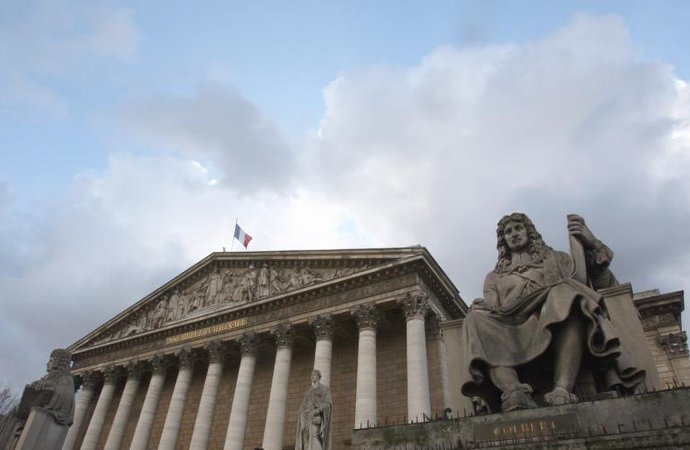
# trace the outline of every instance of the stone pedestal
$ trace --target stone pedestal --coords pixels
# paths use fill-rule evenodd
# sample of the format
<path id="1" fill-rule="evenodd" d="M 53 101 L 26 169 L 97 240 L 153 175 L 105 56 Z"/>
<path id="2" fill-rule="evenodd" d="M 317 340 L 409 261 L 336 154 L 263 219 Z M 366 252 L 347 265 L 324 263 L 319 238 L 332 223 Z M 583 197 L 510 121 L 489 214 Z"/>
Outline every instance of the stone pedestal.
<path id="1" fill-rule="evenodd" d="M 53 417 L 38 409 L 34 408 L 31 412 L 15 449 L 18 450 L 52 450 L 61 448 L 67 435 L 69 427 L 57 424 Z"/>
<path id="2" fill-rule="evenodd" d="M 354 430 L 351 449 L 367 449 L 394 450 L 404 448 L 408 450 L 424 450 L 436 448 L 526 449 L 573 449 L 580 450 L 603 449 L 670 449 L 690 448 L 690 388 L 652 392 L 621 397 L 501 413 L 432 421 L 423 423 Z"/>

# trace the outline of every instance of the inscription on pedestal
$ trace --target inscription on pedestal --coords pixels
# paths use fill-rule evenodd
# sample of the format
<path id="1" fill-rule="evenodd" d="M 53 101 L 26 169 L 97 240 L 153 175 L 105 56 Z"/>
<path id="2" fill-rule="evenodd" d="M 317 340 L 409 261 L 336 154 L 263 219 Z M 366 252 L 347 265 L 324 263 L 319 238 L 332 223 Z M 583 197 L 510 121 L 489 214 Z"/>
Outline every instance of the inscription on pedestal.
<path id="1" fill-rule="evenodd" d="M 477 424 L 474 429 L 474 441 L 491 441 L 511 439 L 532 438 L 572 433 L 578 430 L 578 422 L 575 414 L 571 413 L 570 414 L 556 415 L 548 417 L 528 419 L 516 421 L 493 423 Z"/>

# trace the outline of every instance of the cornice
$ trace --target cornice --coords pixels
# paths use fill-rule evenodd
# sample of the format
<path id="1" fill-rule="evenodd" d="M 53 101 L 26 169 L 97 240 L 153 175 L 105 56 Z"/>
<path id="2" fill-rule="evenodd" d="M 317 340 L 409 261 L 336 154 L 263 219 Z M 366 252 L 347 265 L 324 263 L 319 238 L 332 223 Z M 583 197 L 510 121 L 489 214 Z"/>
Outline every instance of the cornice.
<path id="1" fill-rule="evenodd" d="M 381 281 L 412 273 L 417 273 L 448 313 L 449 318 L 463 318 L 466 308 L 456 291 L 448 291 L 449 287 L 455 288 L 447 279 L 438 279 L 441 274 L 431 266 L 427 251 L 423 249 L 410 257 L 389 262 L 345 276 L 312 285 L 239 306 L 219 309 L 205 315 L 191 318 L 136 335 L 81 349 L 73 349 L 73 360 L 78 360 L 156 341 L 170 336 L 237 319 L 256 315 L 326 296 L 342 293 L 374 282 Z M 76 347 L 81 340 L 70 348 Z M 123 317 L 122 313 L 116 317 Z M 103 326 L 98 329 L 104 331 Z M 96 332 L 89 335 L 95 336 Z M 126 310 L 131 312 L 132 308 Z"/>
<path id="2" fill-rule="evenodd" d="M 634 299 L 633 302 L 639 311 L 643 319 L 668 313 L 672 314 L 676 320 L 680 320 L 681 313 L 684 309 L 684 291 L 676 291 L 670 293 L 655 295 Z"/>
<path id="3" fill-rule="evenodd" d="M 367 265 L 375 266 L 391 262 L 404 260 L 416 255 L 426 255 L 432 263 L 436 264 L 426 249 L 422 247 L 405 247 L 401 248 L 363 249 L 329 250 L 300 250 L 257 252 L 214 252 L 207 256 L 97 328 L 70 346 L 69 350 L 76 350 L 108 329 L 145 307 L 156 299 L 161 297 L 174 288 L 183 289 L 195 283 L 206 276 L 216 268 L 248 268 L 253 265 L 258 266 L 264 263 L 270 263 L 277 268 L 301 267 L 309 263 L 309 267 L 316 268 L 330 268 L 361 267 Z M 280 295 L 266 298 L 273 299 L 335 280 L 328 281 Z M 173 324 L 176 326 L 187 322 L 183 321 Z M 193 321 L 200 317 L 194 317 L 189 319 Z M 226 308 L 213 312 L 221 312 Z"/>

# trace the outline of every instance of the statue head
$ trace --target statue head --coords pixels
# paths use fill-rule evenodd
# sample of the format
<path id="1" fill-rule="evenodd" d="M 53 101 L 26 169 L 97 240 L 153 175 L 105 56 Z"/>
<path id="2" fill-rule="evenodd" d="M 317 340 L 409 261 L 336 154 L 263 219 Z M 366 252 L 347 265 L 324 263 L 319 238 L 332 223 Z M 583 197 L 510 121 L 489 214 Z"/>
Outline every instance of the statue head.
<path id="1" fill-rule="evenodd" d="M 528 239 L 527 250 L 536 262 L 540 262 L 545 258 L 546 254 L 550 247 L 545 244 L 542 237 L 528 216 L 522 213 L 513 213 L 504 217 L 498 222 L 497 231 L 497 238 L 498 260 L 495 270 L 498 273 L 507 272 L 511 262 L 511 251 L 504 234 L 506 225 L 512 222 L 522 223 L 526 230 Z"/>
<path id="2" fill-rule="evenodd" d="M 311 381 L 312 383 L 316 383 L 320 381 L 322 377 L 322 375 L 320 371 L 316 369 L 315 368 L 312 372 L 311 377 Z"/>
<path id="3" fill-rule="evenodd" d="M 71 362 L 71 352 L 65 349 L 56 349 L 51 352 L 50 359 L 47 365 L 47 372 L 60 371 L 69 371 Z"/>

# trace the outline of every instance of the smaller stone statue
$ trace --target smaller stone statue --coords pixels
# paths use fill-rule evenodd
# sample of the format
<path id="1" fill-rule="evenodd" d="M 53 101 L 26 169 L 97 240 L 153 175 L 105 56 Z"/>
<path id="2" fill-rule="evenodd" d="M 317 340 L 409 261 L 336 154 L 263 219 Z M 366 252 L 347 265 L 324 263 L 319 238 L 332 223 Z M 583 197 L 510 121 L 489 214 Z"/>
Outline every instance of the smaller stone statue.
<path id="1" fill-rule="evenodd" d="M 296 439 L 295 450 L 330 450 L 330 428 L 332 409 L 332 402 L 330 389 L 320 382 L 321 374 L 319 370 L 313 370 L 311 377 L 311 386 L 305 395 L 298 412 Z"/>
<path id="2" fill-rule="evenodd" d="M 55 439 L 64 440 L 69 426 L 73 423 L 75 386 L 70 370 L 71 354 L 68 350 L 57 349 L 52 352 L 47 366 L 48 374 L 33 383 L 26 385 L 19 405 L 15 410 L 0 420 L 0 449 L 7 450 L 18 448 L 61 448 L 63 441 L 55 442 Z M 32 428 L 30 414 L 37 414 L 48 418 L 49 426 L 38 424 Z"/>

